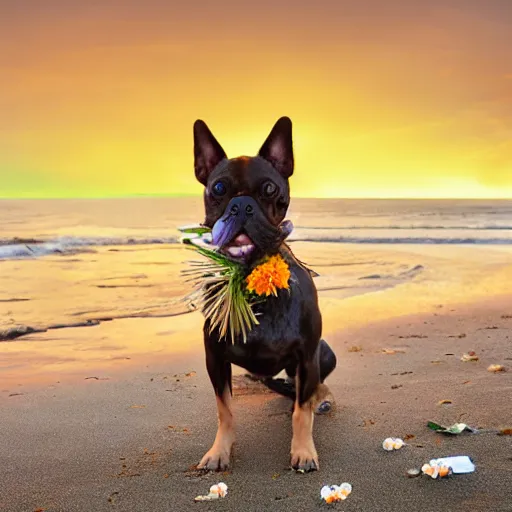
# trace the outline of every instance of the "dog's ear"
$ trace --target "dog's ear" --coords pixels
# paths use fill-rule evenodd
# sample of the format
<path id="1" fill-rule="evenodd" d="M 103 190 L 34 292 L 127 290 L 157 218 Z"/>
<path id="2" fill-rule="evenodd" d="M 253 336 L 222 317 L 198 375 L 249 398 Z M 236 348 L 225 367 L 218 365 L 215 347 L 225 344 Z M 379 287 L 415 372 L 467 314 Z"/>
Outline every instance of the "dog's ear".
<path id="1" fill-rule="evenodd" d="M 209 175 L 218 164 L 227 157 L 223 149 L 219 143 L 215 138 L 204 121 L 200 120 L 196 120 L 193 127 L 194 141 L 194 163 L 195 175 L 198 181 L 204 185 L 206 185 Z"/>
<path id="2" fill-rule="evenodd" d="M 258 155 L 271 163 L 285 179 L 289 178 L 293 173 L 294 165 L 292 137 L 292 121 L 287 117 L 281 117 L 276 123 L 260 150 Z"/>

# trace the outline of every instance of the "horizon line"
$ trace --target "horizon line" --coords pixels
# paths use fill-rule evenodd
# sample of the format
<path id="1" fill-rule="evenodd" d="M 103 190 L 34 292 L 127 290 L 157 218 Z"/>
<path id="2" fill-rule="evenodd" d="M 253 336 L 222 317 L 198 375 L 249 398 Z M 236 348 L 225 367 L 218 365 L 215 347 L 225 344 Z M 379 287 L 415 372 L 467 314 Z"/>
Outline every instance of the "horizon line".
<path id="1" fill-rule="evenodd" d="M 0 201 L 7 200 L 96 200 L 125 199 L 148 198 L 202 198 L 202 194 L 190 193 L 174 194 L 170 193 L 168 194 L 137 194 L 89 196 L 0 196 Z M 464 197 L 444 197 L 426 196 L 422 197 L 388 196 L 375 197 L 361 196 L 331 196 L 325 197 L 317 196 L 294 196 L 291 200 L 298 199 L 325 200 L 418 200 L 453 200 L 512 201 L 512 197 L 478 197 L 474 196 Z"/>

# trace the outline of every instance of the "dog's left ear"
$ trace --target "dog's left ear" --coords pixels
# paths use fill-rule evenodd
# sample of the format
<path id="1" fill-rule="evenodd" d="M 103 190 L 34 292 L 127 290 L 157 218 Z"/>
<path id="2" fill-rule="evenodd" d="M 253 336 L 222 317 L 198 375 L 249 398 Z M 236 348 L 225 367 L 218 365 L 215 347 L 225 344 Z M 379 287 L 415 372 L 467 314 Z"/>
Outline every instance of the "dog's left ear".
<path id="1" fill-rule="evenodd" d="M 276 123 L 260 150 L 258 154 L 263 158 L 271 163 L 285 179 L 289 178 L 293 173 L 294 165 L 292 137 L 292 121 L 287 117 L 281 117 Z"/>
<path id="2" fill-rule="evenodd" d="M 200 183 L 206 186 L 209 175 L 220 162 L 227 157 L 223 149 L 210 130 L 204 121 L 200 120 L 196 120 L 193 127 L 194 141 L 194 162 L 195 176 Z"/>

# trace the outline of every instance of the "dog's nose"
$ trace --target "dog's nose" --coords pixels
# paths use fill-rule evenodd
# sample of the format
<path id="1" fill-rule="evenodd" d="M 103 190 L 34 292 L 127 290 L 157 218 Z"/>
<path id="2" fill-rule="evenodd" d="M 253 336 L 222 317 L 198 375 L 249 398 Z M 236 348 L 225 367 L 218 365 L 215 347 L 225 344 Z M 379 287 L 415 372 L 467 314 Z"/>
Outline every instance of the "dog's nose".
<path id="1" fill-rule="evenodd" d="M 232 198 L 226 207 L 223 216 L 216 221 L 212 229 L 212 238 L 214 245 L 221 247 L 225 246 L 244 230 L 247 222 L 250 224 L 254 223 L 258 215 L 263 215 L 257 202 L 254 198 L 247 196 L 236 196 Z"/>
<path id="2" fill-rule="evenodd" d="M 248 196 L 235 196 L 230 202 L 226 210 L 230 216 L 239 217 L 245 217 L 245 218 L 253 216 L 255 214 L 257 205 L 255 201 L 252 197 Z"/>

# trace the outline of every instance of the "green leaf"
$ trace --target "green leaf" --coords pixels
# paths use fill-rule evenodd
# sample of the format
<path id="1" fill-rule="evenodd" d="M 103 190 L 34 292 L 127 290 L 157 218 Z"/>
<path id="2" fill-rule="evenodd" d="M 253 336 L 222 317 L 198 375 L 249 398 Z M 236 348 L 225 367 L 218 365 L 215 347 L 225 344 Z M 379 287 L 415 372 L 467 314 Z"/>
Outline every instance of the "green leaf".
<path id="1" fill-rule="evenodd" d="M 427 424 L 427 427 L 437 432 L 454 435 L 458 435 L 465 431 L 468 431 L 476 434 L 477 430 L 471 427 L 464 423 L 456 423 L 448 427 L 443 426 L 434 422 L 429 421 Z"/>
<path id="2" fill-rule="evenodd" d="M 195 305 L 199 305 L 204 315 L 210 322 L 210 333 L 218 328 L 221 339 L 229 335 L 233 344 L 239 335 L 246 342 L 248 332 L 259 323 L 252 309 L 253 304 L 262 301 L 260 297 L 248 295 L 245 286 L 245 275 L 244 268 L 241 264 L 218 252 L 215 247 L 210 248 L 194 231 L 196 227 L 181 228 L 192 234 L 190 238 L 185 237 L 181 240 L 190 248 L 206 258 L 206 262 L 196 261 L 190 262 L 191 268 L 182 271 L 182 275 L 196 288 L 195 294 L 190 294 L 190 300 L 194 299 Z"/>
<path id="3" fill-rule="evenodd" d="M 432 430 L 437 431 L 443 430 L 446 428 L 442 426 L 441 425 L 434 422 L 429 421 L 426 426 Z"/>
<path id="4" fill-rule="evenodd" d="M 190 225 L 179 227 L 178 228 L 179 231 L 183 233 L 192 234 L 196 234 L 200 235 L 211 232 L 211 229 L 205 226 L 198 224 L 194 225 Z"/>

